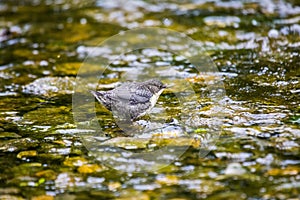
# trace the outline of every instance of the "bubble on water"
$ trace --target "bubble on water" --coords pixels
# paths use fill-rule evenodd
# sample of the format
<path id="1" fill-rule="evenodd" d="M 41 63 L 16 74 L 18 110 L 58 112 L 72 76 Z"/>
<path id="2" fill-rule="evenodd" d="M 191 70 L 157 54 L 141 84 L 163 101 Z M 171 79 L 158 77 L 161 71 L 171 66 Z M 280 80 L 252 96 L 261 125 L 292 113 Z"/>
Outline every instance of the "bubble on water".
<path id="1" fill-rule="evenodd" d="M 275 29 L 271 29 L 268 33 L 268 36 L 271 38 L 278 38 L 279 36 L 279 31 Z"/>
<path id="2" fill-rule="evenodd" d="M 240 163 L 230 163 L 227 167 L 224 172 L 225 175 L 241 175 L 246 173 L 247 172 Z"/>

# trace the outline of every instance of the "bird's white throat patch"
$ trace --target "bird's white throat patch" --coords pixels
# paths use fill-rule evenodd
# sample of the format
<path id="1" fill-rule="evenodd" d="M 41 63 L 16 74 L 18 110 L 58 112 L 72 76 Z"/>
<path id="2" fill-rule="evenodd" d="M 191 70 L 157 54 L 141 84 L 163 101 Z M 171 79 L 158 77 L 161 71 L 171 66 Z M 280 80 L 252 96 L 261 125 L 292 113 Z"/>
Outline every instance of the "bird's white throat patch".
<path id="1" fill-rule="evenodd" d="M 165 89 L 161 89 L 158 93 L 154 94 L 150 99 L 151 106 L 150 109 L 152 109 L 155 105 L 160 95 L 163 91 Z"/>
<path id="2" fill-rule="evenodd" d="M 149 112 L 155 105 L 160 95 L 163 91 L 165 89 L 161 89 L 158 93 L 154 94 L 150 99 L 151 106 L 144 112 L 139 114 L 139 116 L 142 116 Z"/>

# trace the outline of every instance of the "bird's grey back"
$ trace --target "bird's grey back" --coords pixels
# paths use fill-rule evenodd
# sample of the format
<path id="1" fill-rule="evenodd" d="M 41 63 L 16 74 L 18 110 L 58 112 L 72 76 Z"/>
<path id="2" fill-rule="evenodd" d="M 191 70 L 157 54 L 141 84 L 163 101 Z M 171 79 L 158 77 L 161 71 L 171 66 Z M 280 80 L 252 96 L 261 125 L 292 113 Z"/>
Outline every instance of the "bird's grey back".
<path id="1" fill-rule="evenodd" d="M 116 88 L 112 90 L 108 91 L 101 91 L 96 93 L 101 97 L 96 97 L 105 107 L 113 112 L 118 116 L 129 119 L 134 119 L 138 117 L 142 113 L 146 112 L 151 106 L 150 100 L 154 93 L 158 92 L 163 88 L 163 84 L 159 81 L 155 79 L 153 79 L 143 82 L 127 82 Z"/>

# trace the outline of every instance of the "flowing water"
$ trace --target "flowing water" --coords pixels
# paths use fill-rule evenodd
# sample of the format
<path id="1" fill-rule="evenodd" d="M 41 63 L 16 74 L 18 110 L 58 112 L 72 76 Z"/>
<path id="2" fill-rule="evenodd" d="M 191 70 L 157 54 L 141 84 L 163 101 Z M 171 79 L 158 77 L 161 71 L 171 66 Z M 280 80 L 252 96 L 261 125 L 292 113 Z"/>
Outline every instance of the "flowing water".
<path id="1" fill-rule="evenodd" d="M 158 1 L 42 0 L 25 1 L 9 0 L 0 2 L 0 199 L 179 199 L 300 199 L 300 4 L 297 0 L 191 1 Z M 90 89 L 108 90 L 128 80 L 144 80 L 159 76 L 168 87 L 161 95 L 156 105 L 149 115 L 128 124 L 123 124 L 115 118 L 113 114 L 97 103 L 89 93 Z M 173 37 L 142 34 L 118 41 L 119 36 L 112 43 L 114 47 L 102 45 L 117 33 L 146 28 L 156 27 L 183 33 L 206 50 L 206 57 L 216 70 L 203 73 L 195 68 L 194 62 L 183 54 L 195 51 L 188 43 L 179 42 Z M 130 51 L 130 44 L 155 45 L 151 42 L 156 40 L 158 48 L 137 48 Z M 164 48 L 165 41 L 173 41 L 175 45 Z M 182 55 L 177 53 L 178 49 L 185 49 Z M 196 56 L 196 61 L 205 59 Z M 214 96 L 211 91 L 219 91 Z"/>

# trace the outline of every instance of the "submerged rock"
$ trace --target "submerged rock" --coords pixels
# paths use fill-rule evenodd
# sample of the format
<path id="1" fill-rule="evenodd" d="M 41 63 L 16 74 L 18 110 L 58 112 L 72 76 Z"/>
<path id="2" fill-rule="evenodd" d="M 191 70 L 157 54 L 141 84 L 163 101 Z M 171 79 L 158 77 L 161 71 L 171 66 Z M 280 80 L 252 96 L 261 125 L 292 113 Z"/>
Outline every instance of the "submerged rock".
<path id="1" fill-rule="evenodd" d="M 73 88 L 75 87 L 76 83 L 75 78 L 71 77 L 43 77 L 45 78 L 40 78 L 27 85 L 23 86 L 23 90 L 22 91 L 27 94 L 31 94 L 38 95 L 46 97 L 53 97 L 58 95 L 71 94 L 74 92 Z"/>
<path id="2" fill-rule="evenodd" d="M 230 163 L 227 167 L 224 172 L 224 174 L 229 175 L 242 175 L 246 173 L 247 172 L 240 163 Z"/>

